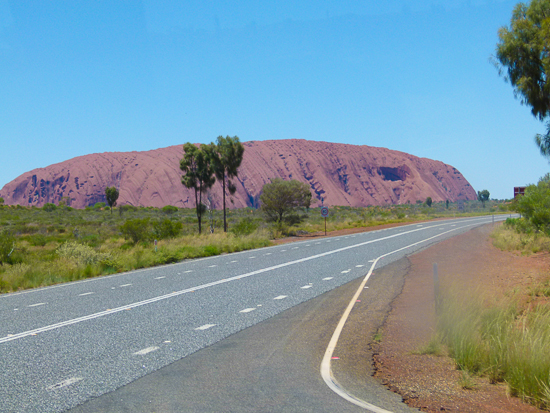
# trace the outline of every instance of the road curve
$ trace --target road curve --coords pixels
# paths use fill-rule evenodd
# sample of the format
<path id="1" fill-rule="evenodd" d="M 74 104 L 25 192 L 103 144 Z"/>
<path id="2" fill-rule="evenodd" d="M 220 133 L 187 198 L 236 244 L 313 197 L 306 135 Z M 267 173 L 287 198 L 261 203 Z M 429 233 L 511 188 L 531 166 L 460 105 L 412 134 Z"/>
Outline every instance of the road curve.
<path id="1" fill-rule="evenodd" d="M 61 412 L 112 391 L 150 373 L 212 345 L 248 327 L 252 326 L 365 275 L 373 259 L 393 251 L 398 251 L 381 259 L 377 266 L 383 267 L 423 248 L 476 226 L 492 222 L 491 216 L 428 222 L 344 236 L 304 241 L 239 253 L 183 262 L 171 265 L 0 296 L 0 312 L 3 322 L 0 327 L 0 412 Z"/>

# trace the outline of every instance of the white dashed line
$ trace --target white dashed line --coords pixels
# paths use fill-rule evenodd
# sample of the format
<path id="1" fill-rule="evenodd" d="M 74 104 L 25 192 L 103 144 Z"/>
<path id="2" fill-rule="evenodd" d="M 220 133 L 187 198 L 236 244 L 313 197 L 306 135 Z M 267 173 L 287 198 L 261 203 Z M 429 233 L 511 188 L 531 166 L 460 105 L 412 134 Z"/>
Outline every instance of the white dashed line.
<path id="1" fill-rule="evenodd" d="M 356 268 L 360 268 L 365 266 L 364 265 L 356 265 Z"/>
<path id="2" fill-rule="evenodd" d="M 197 328 L 194 329 L 196 330 L 200 330 L 200 331 L 209 329 L 215 326 L 215 324 L 206 324 Z"/>
<path id="3" fill-rule="evenodd" d="M 213 268 L 218 266 L 217 265 L 210 265 L 209 268 Z"/>
<path id="4" fill-rule="evenodd" d="M 47 387 L 46 389 L 49 390 L 55 390 L 63 388 L 80 381 L 84 379 L 79 377 L 74 377 L 62 381 L 53 385 Z"/>
<path id="5" fill-rule="evenodd" d="M 229 262 L 231 263 L 236 263 L 239 261 L 234 260 L 232 261 Z"/>
<path id="6" fill-rule="evenodd" d="M 255 310 L 257 308 L 247 308 L 242 310 L 238 311 L 241 313 L 247 313 Z"/>
<path id="7" fill-rule="evenodd" d="M 344 274 L 348 273 L 352 270 L 351 269 L 347 269 L 349 270 L 345 270 L 340 273 Z"/>
<path id="8" fill-rule="evenodd" d="M 308 289 L 312 287 L 312 285 L 306 285 L 299 288 L 303 289 Z"/>
<path id="9" fill-rule="evenodd" d="M 271 255 L 273 254 L 269 252 L 265 254 L 264 255 L 268 256 L 266 255 Z"/>
<path id="10" fill-rule="evenodd" d="M 193 271 L 194 270 L 188 270 L 183 273 L 189 273 Z"/>
<path id="11" fill-rule="evenodd" d="M 125 287 L 133 285 L 130 283 L 128 284 L 120 285 L 120 287 Z"/>
<path id="12" fill-rule="evenodd" d="M 79 296 L 84 296 L 94 294 L 94 292 L 89 292 L 85 293 L 79 294 Z"/>
<path id="13" fill-rule="evenodd" d="M 144 355 L 145 355 L 154 351 L 158 350 L 160 348 L 157 346 L 153 346 L 146 348 L 133 353 L 133 355 L 139 355 L 137 356 Z"/>
<path id="14" fill-rule="evenodd" d="M 374 259 L 370 260 L 367 262 L 371 263 L 375 261 Z"/>
<path id="15" fill-rule="evenodd" d="M 28 307 L 35 307 L 44 305 L 47 303 L 35 303 L 37 304 L 28 305 Z"/>
<path id="16" fill-rule="evenodd" d="M 287 296 L 285 295 L 282 295 L 275 297 L 274 300 L 281 300 L 285 298 L 287 298 Z"/>
<path id="17" fill-rule="evenodd" d="M 306 247 L 310 247 L 311 245 L 312 244 L 307 244 Z"/>
<path id="18" fill-rule="evenodd" d="M 320 245 L 321 243 L 320 242 L 316 242 L 315 245 Z"/>
<path id="19" fill-rule="evenodd" d="M 284 249 L 282 250 L 280 251 L 282 252 L 286 252 L 288 250 Z"/>
<path id="20" fill-rule="evenodd" d="M 251 256 L 251 257 L 248 258 L 250 259 L 255 259 L 256 257 L 255 256 Z"/>
<path id="21" fill-rule="evenodd" d="M 321 280 L 327 281 L 333 279 L 333 277 L 326 277 Z"/>
<path id="22" fill-rule="evenodd" d="M 160 276 L 158 277 L 153 278 L 156 280 L 167 278 L 164 276 Z"/>
<path id="23" fill-rule="evenodd" d="M 299 249 L 299 247 L 294 247 L 291 249 Z"/>

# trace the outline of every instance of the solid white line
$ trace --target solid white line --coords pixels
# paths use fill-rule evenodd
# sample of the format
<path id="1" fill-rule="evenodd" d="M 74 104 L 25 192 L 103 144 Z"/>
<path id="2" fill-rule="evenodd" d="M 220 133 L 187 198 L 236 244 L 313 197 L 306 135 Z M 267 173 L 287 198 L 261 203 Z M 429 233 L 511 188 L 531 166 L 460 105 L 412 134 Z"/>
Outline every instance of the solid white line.
<path id="1" fill-rule="evenodd" d="M 29 307 L 35 307 L 44 305 L 47 303 L 35 303 L 37 304 L 29 305 L 27 306 Z"/>
<path id="2" fill-rule="evenodd" d="M 157 350 L 160 348 L 156 346 L 152 346 L 138 351 L 132 354 L 135 355 L 144 355 Z"/>
<path id="3" fill-rule="evenodd" d="M 79 296 L 84 296 L 94 294 L 94 292 L 89 292 L 85 293 L 79 294 Z"/>
<path id="4" fill-rule="evenodd" d="M 215 326 L 215 324 L 206 324 L 197 328 L 194 329 L 196 330 L 206 330 Z"/>
<path id="5" fill-rule="evenodd" d="M 327 386 L 337 394 L 343 398 L 358 406 L 362 407 L 374 413 L 393 413 L 389 411 L 359 399 L 347 392 L 337 381 L 334 377 L 331 368 L 331 359 L 346 321 L 358 298 L 365 286 L 379 260 L 385 257 L 419 244 L 439 237 L 443 235 L 465 227 L 478 225 L 475 223 L 447 231 L 384 254 L 376 258 L 362 282 L 349 303 L 337 326 L 329 343 L 321 363 L 320 370 L 321 375 Z"/>
<path id="6" fill-rule="evenodd" d="M 0 344 L 6 342 L 22 338 L 40 333 L 94 319 L 129 309 L 138 307 L 199 290 L 245 278 L 300 263 L 327 256 L 344 251 L 408 234 L 436 227 L 442 225 L 447 225 L 445 223 L 429 227 L 418 228 L 404 233 L 389 235 L 385 237 L 371 240 L 306 257 L 296 260 L 283 263 L 244 274 L 174 292 L 164 295 L 137 302 L 116 308 L 103 311 L 72 319 L 16 334 L 10 337 L 6 337 L 0 338 Z M 478 222 L 460 227 L 410 245 L 415 245 L 456 230 L 469 226 L 478 225 Z M 468 221 L 476 220 L 474 219 Z"/>
<path id="7" fill-rule="evenodd" d="M 247 308 L 242 310 L 238 311 L 241 313 L 247 313 L 255 310 L 257 308 Z"/>
<path id="8" fill-rule="evenodd" d="M 84 379 L 80 377 L 74 377 L 62 381 L 53 385 L 47 387 L 46 389 L 49 390 L 57 390 L 63 388 L 80 381 Z"/>
<path id="9" fill-rule="evenodd" d="M 276 297 L 275 296 L 274 300 L 280 300 L 288 297 L 285 295 L 281 295 Z"/>

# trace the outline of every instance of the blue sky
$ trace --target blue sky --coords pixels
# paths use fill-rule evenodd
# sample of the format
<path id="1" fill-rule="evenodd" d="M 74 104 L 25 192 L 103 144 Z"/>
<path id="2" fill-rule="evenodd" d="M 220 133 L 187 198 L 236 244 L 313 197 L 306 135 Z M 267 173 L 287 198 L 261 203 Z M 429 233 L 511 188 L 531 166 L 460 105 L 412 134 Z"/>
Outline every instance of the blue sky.
<path id="1" fill-rule="evenodd" d="M 414 1 L 410 0 L 376 1 L 205 1 L 0 1 L 0 188 L 24 172 L 86 154 L 113 151 L 142 151 L 190 142 L 209 143 L 219 135 L 238 135 L 242 141 L 294 138 L 383 147 L 445 162 L 459 169 L 476 190 L 488 189 L 494 198 L 512 198 L 514 186 L 534 183 L 549 170 L 548 161 L 540 156 L 532 138 L 545 129 L 514 97 L 512 87 L 501 78 L 489 59 L 494 53 L 498 28 L 509 23 L 515 1 Z"/>

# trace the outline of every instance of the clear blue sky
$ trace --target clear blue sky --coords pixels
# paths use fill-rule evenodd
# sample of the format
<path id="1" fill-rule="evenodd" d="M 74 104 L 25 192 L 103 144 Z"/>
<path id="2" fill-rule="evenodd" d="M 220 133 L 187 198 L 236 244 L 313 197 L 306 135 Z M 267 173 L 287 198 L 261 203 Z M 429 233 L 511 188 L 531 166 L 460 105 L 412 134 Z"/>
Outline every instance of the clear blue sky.
<path id="1" fill-rule="evenodd" d="M 311 0 L 303 1 L 124 1 L 0 1 L 0 187 L 25 172 L 85 154 L 112 151 L 141 151 L 190 142 L 209 143 L 220 135 L 238 135 L 242 141 L 294 138 L 385 147 L 445 162 L 459 169 L 476 190 L 488 189 L 494 198 L 512 198 L 513 187 L 535 182 L 550 169 L 533 142 L 534 134 L 544 132 L 544 125 L 533 118 L 528 107 L 522 106 L 489 60 L 496 47 L 498 27 L 508 24 L 516 1 Z"/>

